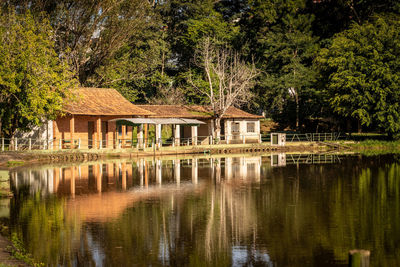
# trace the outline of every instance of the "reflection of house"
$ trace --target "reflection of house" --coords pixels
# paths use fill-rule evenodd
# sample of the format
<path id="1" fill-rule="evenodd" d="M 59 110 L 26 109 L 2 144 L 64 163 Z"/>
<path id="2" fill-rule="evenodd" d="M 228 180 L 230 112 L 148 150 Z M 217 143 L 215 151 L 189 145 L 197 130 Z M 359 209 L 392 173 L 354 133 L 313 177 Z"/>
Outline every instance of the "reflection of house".
<path id="1" fill-rule="evenodd" d="M 272 154 L 271 157 L 271 166 L 286 166 L 286 154 L 284 153 L 280 153 L 278 154 Z"/>
<path id="2" fill-rule="evenodd" d="M 257 157 L 229 157 L 225 158 L 225 180 L 234 179 L 253 179 L 258 181 L 260 180 L 261 160 L 261 156 Z"/>
<path id="3" fill-rule="evenodd" d="M 221 120 L 221 135 L 226 136 L 227 143 L 255 143 L 260 142 L 260 120 L 262 116 L 251 114 L 231 106 Z M 198 141 L 199 142 L 208 144 L 209 138 L 212 134 L 213 125 L 212 124 L 212 110 L 207 107 L 195 105 L 139 105 L 142 108 L 155 114 L 148 117 L 167 118 L 175 118 L 196 119 L 207 123 L 199 126 L 197 131 Z M 181 138 L 191 138 L 194 133 L 188 126 L 180 127 L 178 135 Z"/>

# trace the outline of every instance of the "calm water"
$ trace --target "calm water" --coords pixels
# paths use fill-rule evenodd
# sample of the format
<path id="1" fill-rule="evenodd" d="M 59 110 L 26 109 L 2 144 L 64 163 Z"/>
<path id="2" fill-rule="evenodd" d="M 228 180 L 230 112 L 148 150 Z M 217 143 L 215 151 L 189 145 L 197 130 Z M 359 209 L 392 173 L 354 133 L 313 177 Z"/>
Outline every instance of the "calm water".
<path id="1" fill-rule="evenodd" d="M 282 155 L 216 158 L 193 158 L 164 160 L 110 161 L 72 165 L 46 166 L 21 169 L 10 173 L 11 186 L 14 196 L 10 203 L 8 215 L 12 233 L 20 238 L 29 252 L 38 260 L 52 266 L 147 266 L 346 266 L 348 251 L 355 248 L 371 250 L 371 266 L 400 266 L 400 157 L 393 155 L 371 157 L 326 155 Z"/>

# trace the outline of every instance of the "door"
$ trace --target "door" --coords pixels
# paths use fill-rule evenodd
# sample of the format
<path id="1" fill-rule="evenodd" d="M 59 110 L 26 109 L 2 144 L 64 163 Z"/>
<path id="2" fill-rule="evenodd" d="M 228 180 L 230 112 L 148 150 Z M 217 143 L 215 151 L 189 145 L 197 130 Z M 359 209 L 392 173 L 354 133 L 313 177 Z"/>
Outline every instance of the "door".
<path id="1" fill-rule="evenodd" d="M 237 141 L 241 139 L 240 134 L 240 123 L 238 122 L 232 122 L 231 124 L 231 128 L 232 140 L 233 140 Z"/>

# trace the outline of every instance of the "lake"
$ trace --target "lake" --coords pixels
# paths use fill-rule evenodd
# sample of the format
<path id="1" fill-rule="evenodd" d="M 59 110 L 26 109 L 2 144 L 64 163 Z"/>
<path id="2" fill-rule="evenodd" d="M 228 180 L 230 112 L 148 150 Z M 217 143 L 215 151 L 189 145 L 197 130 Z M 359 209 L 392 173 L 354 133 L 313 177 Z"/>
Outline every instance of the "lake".
<path id="1" fill-rule="evenodd" d="M 277 154 L 273 155 L 234 155 L 223 157 L 205 155 L 197 157 L 175 158 L 155 158 L 23 167 L 10 171 L 10 184 L 14 196 L 8 204 L 1 203 L 0 214 L 9 225 L 11 233 L 20 239 L 26 249 L 36 260 L 51 266 L 278 266 L 347 266 L 349 249 L 366 249 L 371 251 L 371 266 L 400 266 L 400 156 L 391 154 L 374 156 L 323 154 Z"/>

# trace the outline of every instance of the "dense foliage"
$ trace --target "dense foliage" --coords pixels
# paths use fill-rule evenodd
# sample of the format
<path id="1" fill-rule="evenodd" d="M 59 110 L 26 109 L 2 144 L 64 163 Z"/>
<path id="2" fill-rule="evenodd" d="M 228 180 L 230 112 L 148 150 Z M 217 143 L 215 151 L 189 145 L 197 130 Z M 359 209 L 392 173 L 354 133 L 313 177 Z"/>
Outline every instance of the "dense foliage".
<path id="1" fill-rule="evenodd" d="M 54 49 L 54 42 L 52 38 L 52 29 L 47 19 L 34 19 L 31 14 L 17 15 L 11 13 L 1 18 L 0 25 L 0 130 L 6 136 L 12 136 L 17 129 L 25 130 L 34 125 L 40 125 L 43 119 L 52 119 L 61 111 L 63 99 L 69 96 L 69 92 L 74 86 L 74 81 L 66 63 L 61 60 Z"/>
<path id="2" fill-rule="evenodd" d="M 188 78 L 188 74 L 197 74 L 197 78 L 207 83 L 207 77 L 196 62 L 196 54 L 206 37 L 215 41 L 214 45 L 235 51 L 250 66 L 255 65 L 260 73 L 252 83 L 251 98 L 241 107 L 257 113 L 265 112 L 266 116 L 278 121 L 281 128 L 313 131 L 318 130 L 350 130 L 361 129 L 387 132 L 390 136 L 396 136 L 400 129 L 398 99 L 398 49 L 400 2 L 396 0 L 221 0 L 123 0 L 119 1 L 105 0 L 94 1 L 78 0 L 8 0 L 0 4 L 3 14 L 3 26 L 12 16 L 45 24 L 47 29 L 43 32 L 52 43 L 50 52 L 45 54 L 57 55 L 58 62 L 53 64 L 66 67 L 83 86 L 114 87 L 131 101 L 157 103 L 193 103 L 212 104 L 206 96 L 198 94 Z M 0 54 L 1 79 L 10 79 L 10 74 L 5 71 L 8 53 L 20 54 L 23 44 L 18 47 L 11 46 L 2 48 L 6 53 Z M 4 125 L 13 121 L 7 117 L 14 111 L 3 108 L 2 117 L 7 116 Z M 10 73 L 23 73 L 15 65 Z M 2 91 L 0 102 L 4 106 L 5 93 Z M 22 38 L 18 42 L 32 42 Z"/>
<path id="3" fill-rule="evenodd" d="M 392 135 L 396 135 L 400 133 L 400 31 L 400 16 L 386 15 L 385 17 L 377 16 L 372 22 L 368 22 L 361 25 L 355 24 L 349 29 L 335 36 L 330 46 L 321 50 L 318 60 L 321 64 L 321 68 L 326 78 L 326 89 L 328 97 L 328 102 L 334 111 L 346 118 L 352 118 L 358 120 L 363 125 L 368 126 L 372 124 Z"/>

